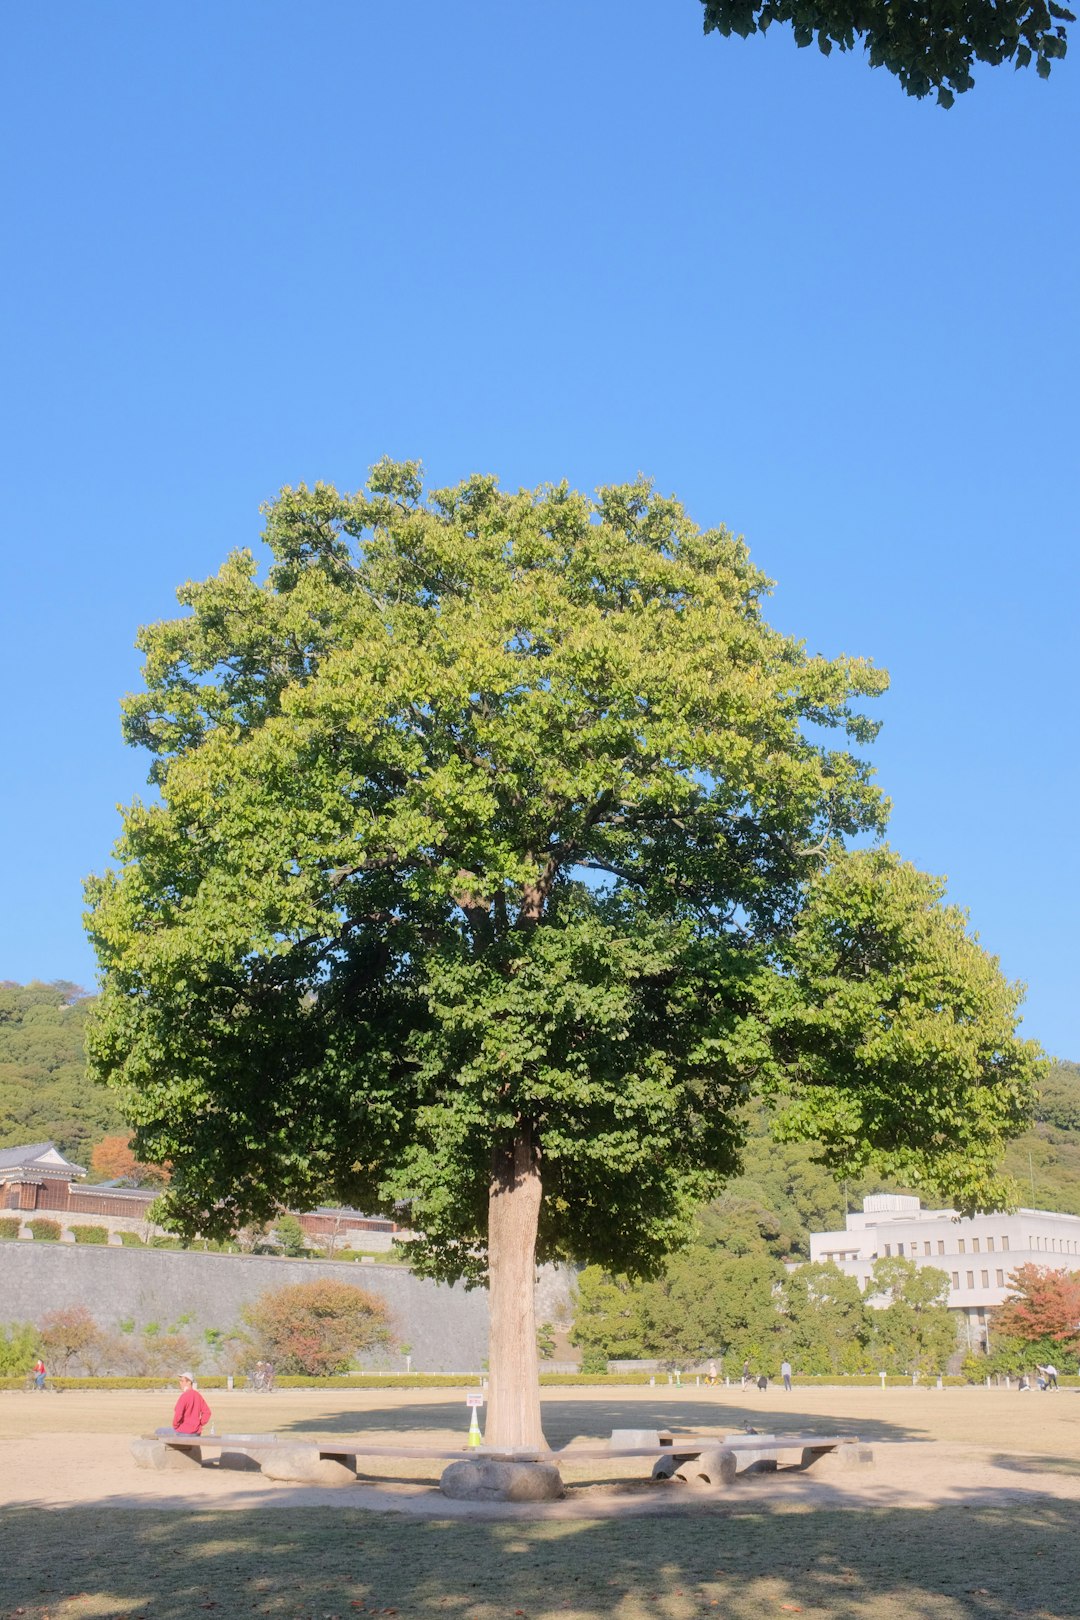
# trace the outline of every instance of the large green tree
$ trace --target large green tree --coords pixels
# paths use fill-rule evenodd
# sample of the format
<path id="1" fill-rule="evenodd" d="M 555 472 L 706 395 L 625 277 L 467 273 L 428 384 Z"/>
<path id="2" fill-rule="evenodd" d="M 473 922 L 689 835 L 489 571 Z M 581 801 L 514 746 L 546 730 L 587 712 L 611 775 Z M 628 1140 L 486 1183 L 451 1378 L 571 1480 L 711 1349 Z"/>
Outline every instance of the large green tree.
<path id="1" fill-rule="evenodd" d="M 424 496 L 417 464 L 385 462 L 355 496 L 323 486 L 285 490 L 267 513 L 268 573 L 241 550 L 210 580 L 180 590 L 185 615 L 142 631 L 146 689 L 125 703 L 127 739 L 151 752 L 157 799 L 128 809 L 115 870 L 89 883 L 89 923 L 104 977 L 91 1054 L 97 1074 L 125 1089 L 139 1158 L 173 1165 L 167 1205 L 180 1230 L 215 1233 L 332 1195 L 407 1218 L 421 1236 L 410 1252 L 434 1275 L 489 1280 L 491 1305 L 490 1442 L 526 1446 L 541 1442 L 533 1300 L 535 1257 L 572 1257 L 618 1272 L 648 1272 L 688 1232 L 694 1209 L 738 1169 L 747 1099 L 764 1095 L 789 1137 L 820 1141 L 829 1165 L 850 1174 L 899 1159 L 909 1182 L 934 1181 L 961 1208 L 996 1198 L 995 1159 L 1028 1115 L 1035 1051 L 1015 1038 L 1016 997 L 928 880 L 882 849 L 845 854 L 845 841 L 880 831 L 886 812 L 867 765 L 849 750 L 876 732 L 858 704 L 883 692 L 886 678 L 862 659 L 817 657 L 763 619 L 767 580 L 727 530 L 701 530 L 644 482 L 584 496 L 562 486 L 505 494 L 486 476 Z"/>
<path id="2" fill-rule="evenodd" d="M 926 1374 L 943 1372 L 949 1358 L 957 1349 L 957 1321 L 947 1307 L 949 1279 L 946 1273 L 935 1267 L 918 1265 L 908 1258 L 883 1257 L 874 1263 L 869 1289 L 869 1297 L 887 1300 L 887 1305 L 869 1312 L 875 1358 L 885 1371 Z"/>
<path id="3" fill-rule="evenodd" d="M 867 1364 L 866 1346 L 870 1336 L 869 1315 L 857 1280 L 842 1273 L 834 1261 L 806 1264 L 785 1275 L 777 1290 L 777 1307 L 782 1316 L 781 1343 L 783 1352 L 799 1372 L 817 1374 L 862 1372 Z"/>
<path id="4" fill-rule="evenodd" d="M 1053 61 L 1066 56 L 1068 24 L 1075 21 L 1075 13 L 1052 0 L 935 0 L 930 4 L 901 0 L 702 0 L 705 31 L 745 37 L 766 30 L 774 23 L 790 25 L 798 46 L 816 45 L 825 54 L 864 45 L 872 67 L 882 66 L 895 75 L 907 93 L 919 98 L 935 91 L 940 104 L 950 106 L 958 93 L 973 87 L 973 65 L 1012 62 L 1017 69 L 1034 63 L 1041 78 L 1049 75 Z"/>

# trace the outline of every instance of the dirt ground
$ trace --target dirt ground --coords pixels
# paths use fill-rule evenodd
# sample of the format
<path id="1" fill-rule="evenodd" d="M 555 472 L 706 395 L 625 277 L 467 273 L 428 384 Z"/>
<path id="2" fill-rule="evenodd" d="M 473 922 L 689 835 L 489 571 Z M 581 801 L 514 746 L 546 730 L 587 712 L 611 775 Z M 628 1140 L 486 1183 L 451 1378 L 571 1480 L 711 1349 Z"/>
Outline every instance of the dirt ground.
<path id="1" fill-rule="evenodd" d="M 613 1428 L 662 1426 L 723 1434 L 750 1424 L 764 1431 L 857 1435 L 874 1448 L 871 1467 L 840 1471 L 819 1463 L 807 1471 L 745 1477 L 722 1496 L 725 1512 L 785 1511 L 1033 1505 L 1040 1501 L 1080 1504 L 1080 1396 L 1072 1390 L 1046 1394 L 984 1389 L 832 1389 L 680 1391 L 661 1388 L 548 1390 L 544 1404 L 545 1429 L 551 1446 L 571 1448 L 560 1465 L 569 1490 L 566 1501 L 541 1507 L 452 1503 L 436 1490 L 442 1463 L 378 1458 L 361 1460 L 362 1480 L 335 1489 L 284 1484 L 207 1465 L 197 1473 L 157 1475 L 134 1468 L 128 1440 L 170 1420 L 170 1392 L 0 1393 L 0 1507 L 248 1510 L 255 1508 L 380 1508 L 428 1517 L 596 1518 L 679 1512 L 719 1505 L 715 1494 L 700 1495 L 679 1484 L 648 1486 L 649 1464 L 639 1458 L 615 1464 L 573 1464 L 573 1448 L 606 1440 Z M 461 1445 L 469 1422 L 463 1388 L 459 1398 L 446 1391 L 284 1391 L 269 1395 L 211 1391 L 216 1431 L 365 1435 L 374 1443 Z"/>
<path id="2" fill-rule="evenodd" d="M 723 1493 L 647 1483 L 648 1463 L 561 1464 L 569 1496 L 556 1504 L 483 1506 L 450 1502 L 436 1489 L 440 1464 L 368 1458 L 366 1478 L 334 1489 L 288 1485 L 212 1467 L 161 1476 L 134 1468 L 128 1439 L 170 1419 L 170 1393 L 0 1394 L 0 1620 L 287 1620 L 367 1620 L 377 1615 L 409 1620 L 788 1620 L 1075 1620 L 1080 1606 L 1080 1399 L 1071 1391 L 1045 1395 L 985 1390 L 792 1391 L 550 1390 L 544 1406 L 547 1437 L 556 1448 L 606 1440 L 613 1427 L 670 1427 L 726 1433 L 740 1428 L 858 1435 L 874 1449 L 871 1467 L 744 1476 Z M 376 1441 L 460 1445 L 468 1423 L 463 1390 L 211 1395 L 217 1431 L 363 1434 Z"/>

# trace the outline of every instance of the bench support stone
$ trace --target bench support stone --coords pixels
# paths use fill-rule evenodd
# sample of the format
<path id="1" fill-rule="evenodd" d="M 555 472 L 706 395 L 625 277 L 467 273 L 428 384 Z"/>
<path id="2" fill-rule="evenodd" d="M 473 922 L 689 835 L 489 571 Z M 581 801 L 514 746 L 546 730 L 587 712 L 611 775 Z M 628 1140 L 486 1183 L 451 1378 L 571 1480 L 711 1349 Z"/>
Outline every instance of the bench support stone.
<path id="1" fill-rule="evenodd" d="M 356 1479 L 355 1458 L 321 1456 L 317 1446 L 279 1445 L 265 1455 L 261 1465 L 264 1476 L 278 1481 L 327 1485 L 354 1483 Z"/>
<path id="2" fill-rule="evenodd" d="M 695 1489 L 724 1488 L 734 1483 L 738 1466 L 737 1454 L 732 1450 L 722 1446 L 703 1450 L 695 1459 L 683 1461 L 673 1476 Z"/>
<path id="3" fill-rule="evenodd" d="M 832 1450 L 824 1453 L 810 1450 L 804 1451 L 804 1467 L 816 1462 L 817 1469 L 824 1472 L 843 1471 L 873 1465 L 874 1455 L 871 1447 L 854 1442 L 839 1445 Z"/>
<path id="4" fill-rule="evenodd" d="M 223 1450 L 220 1455 L 219 1462 L 219 1468 L 236 1471 L 261 1472 L 261 1465 L 258 1459 L 249 1453 L 237 1450 Z"/>
<path id="5" fill-rule="evenodd" d="M 199 1445 L 184 1446 L 168 1445 L 160 1441 L 146 1438 L 137 1438 L 131 1441 L 131 1454 L 138 1467 L 159 1472 L 172 1471 L 185 1471 L 202 1466 L 202 1452 Z"/>

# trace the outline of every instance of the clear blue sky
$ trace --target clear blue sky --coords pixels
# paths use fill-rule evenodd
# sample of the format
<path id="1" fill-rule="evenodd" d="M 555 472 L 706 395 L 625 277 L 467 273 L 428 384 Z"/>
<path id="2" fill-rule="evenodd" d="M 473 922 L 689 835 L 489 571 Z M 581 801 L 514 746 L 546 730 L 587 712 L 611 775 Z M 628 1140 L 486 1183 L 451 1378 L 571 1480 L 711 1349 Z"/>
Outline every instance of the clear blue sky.
<path id="1" fill-rule="evenodd" d="M 754 42 L 703 40 L 697 0 L 549 0 L 543 5 L 432 0 L 26 1 L 7 10 L 0 102 L 3 131 L 3 572 L 0 602 L 4 708 L 0 977 L 94 979 L 81 927 L 81 877 L 107 864 L 117 805 L 141 789 L 146 762 L 120 744 L 117 700 L 137 683 L 136 626 L 171 613 L 175 585 L 213 571 L 231 547 L 258 543 L 258 505 L 284 483 L 326 478 L 354 488 L 379 455 L 420 456 L 436 481 L 492 470 L 510 487 L 564 477 L 585 488 L 645 471 L 704 523 L 727 522 L 778 582 L 772 618 L 822 652 L 872 654 L 894 677 L 875 760 L 895 805 L 891 841 L 949 885 L 1010 976 L 1029 982 L 1026 1028 L 1055 1053 L 1080 1058 L 1076 960 L 1078 721 L 1076 678 L 1080 59 L 1068 59 L 1049 80 L 988 68 L 949 114 L 910 99 L 861 57 L 798 52 L 779 29 Z"/>

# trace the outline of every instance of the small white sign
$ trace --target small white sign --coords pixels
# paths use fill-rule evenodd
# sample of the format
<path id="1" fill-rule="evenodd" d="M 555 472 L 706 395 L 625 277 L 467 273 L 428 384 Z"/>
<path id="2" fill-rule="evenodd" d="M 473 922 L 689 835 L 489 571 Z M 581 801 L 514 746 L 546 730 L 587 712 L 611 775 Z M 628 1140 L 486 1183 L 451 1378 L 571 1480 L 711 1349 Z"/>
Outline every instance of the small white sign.
<path id="1" fill-rule="evenodd" d="M 481 1407 L 484 1403 L 484 1395 L 481 1393 L 471 1393 L 466 1396 L 466 1404 L 470 1407 Z"/>

